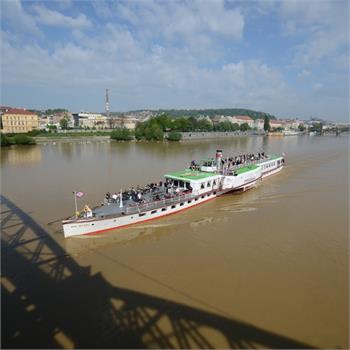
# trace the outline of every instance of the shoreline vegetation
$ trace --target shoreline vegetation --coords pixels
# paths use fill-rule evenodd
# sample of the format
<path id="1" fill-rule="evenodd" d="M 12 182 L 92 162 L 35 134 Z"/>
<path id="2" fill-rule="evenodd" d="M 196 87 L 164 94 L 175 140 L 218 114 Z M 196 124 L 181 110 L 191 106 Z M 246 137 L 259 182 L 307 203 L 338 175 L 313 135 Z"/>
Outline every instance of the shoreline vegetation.
<path id="1" fill-rule="evenodd" d="M 264 131 L 259 131 L 255 128 L 251 128 L 247 123 L 240 124 L 226 121 L 215 124 L 211 123 L 205 118 L 197 118 L 193 116 L 187 117 L 174 117 L 164 113 L 151 118 L 144 122 L 138 122 L 134 131 L 123 127 L 105 130 L 64 129 L 60 130 L 34 130 L 25 134 L 5 134 L 1 133 L 1 147 L 16 145 L 33 145 L 37 143 L 56 142 L 74 142 L 78 140 L 91 140 L 102 141 L 106 140 L 121 141 L 140 141 L 175 142 L 193 140 L 201 140 L 213 138 L 264 135 L 283 132 L 282 128 L 275 129 L 271 130 L 269 122 L 270 118 L 265 115 L 264 126 Z M 305 130 L 300 129 L 300 132 L 305 132 Z"/>
<path id="2" fill-rule="evenodd" d="M 57 130 L 34 130 L 25 134 L 1 134 L 1 147 L 15 145 L 33 145 L 42 138 L 48 140 L 62 138 L 77 138 L 103 136 L 108 136 L 111 140 L 120 141 L 159 141 L 178 142 L 182 140 L 184 132 L 206 132 L 246 132 L 252 130 L 246 122 L 240 125 L 226 121 L 214 125 L 207 120 L 194 117 L 195 116 L 185 117 L 170 117 L 164 113 L 151 118 L 144 122 L 139 122 L 136 126 L 135 130 L 131 130 L 124 127 L 117 128 L 112 130 L 63 130 L 60 132 Z"/>
<path id="3" fill-rule="evenodd" d="M 2 134 L 1 132 L 1 147 L 5 147 L 13 145 L 35 145 L 36 143 L 35 139 L 27 134 L 19 134 L 11 135 Z"/>

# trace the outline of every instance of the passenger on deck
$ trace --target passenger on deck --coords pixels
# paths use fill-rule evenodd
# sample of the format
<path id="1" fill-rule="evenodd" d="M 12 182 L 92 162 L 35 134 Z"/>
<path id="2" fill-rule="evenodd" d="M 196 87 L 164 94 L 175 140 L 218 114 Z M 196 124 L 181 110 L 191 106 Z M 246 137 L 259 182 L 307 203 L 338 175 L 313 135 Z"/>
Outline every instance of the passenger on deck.
<path id="1" fill-rule="evenodd" d="M 112 200 L 115 204 L 117 201 L 118 195 L 117 197 L 116 191 L 112 196 Z"/>
<path id="2" fill-rule="evenodd" d="M 110 201 L 110 194 L 108 191 L 105 196 L 104 201 L 103 200 L 104 205 L 108 205 Z"/>

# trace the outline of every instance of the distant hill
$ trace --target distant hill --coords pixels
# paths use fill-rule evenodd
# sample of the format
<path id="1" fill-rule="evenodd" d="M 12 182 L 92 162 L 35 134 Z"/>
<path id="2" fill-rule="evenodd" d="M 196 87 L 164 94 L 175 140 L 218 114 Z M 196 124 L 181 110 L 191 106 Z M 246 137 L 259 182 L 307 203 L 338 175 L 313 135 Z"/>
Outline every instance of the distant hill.
<path id="1" fill-rule="evenodd" d="M 191 117 L 207 116 L 222 115 L 226 116 L 243 115 L 247 115 L 254 119 L 264 119 L 265 116 L 267 116 L 271 119 L 276 119 L 275 116 L 268 113 L 246 109 L 236 108 L 222 108 L 218 109 L 171 109 L 149 110 L 141 110 L 129 111 L 129 113 L 137 113 L 145 111 L 149 111 L 155 113 L 165 113 L 173 117 L 177 117 L 184 116 Z"/>

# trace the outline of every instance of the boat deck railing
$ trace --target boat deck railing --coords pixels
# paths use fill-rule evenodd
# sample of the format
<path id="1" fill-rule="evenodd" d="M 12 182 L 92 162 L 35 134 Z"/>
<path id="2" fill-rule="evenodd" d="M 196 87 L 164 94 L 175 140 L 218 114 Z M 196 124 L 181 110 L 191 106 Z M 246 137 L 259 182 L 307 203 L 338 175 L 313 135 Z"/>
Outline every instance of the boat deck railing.
<path id="1" fill-rule="evenodd" d="M 188 200 L 192 199 L 198 196 L 199 195 L 195 195 L 192 193 L 184 193 L 173 197 L 157 200 L 150 202 L 145 203 L 140 205 L 136 203 L 137 204 L 131 205 L 127 205 L 125 208 L 124 214 L 127 214 L 140 213 L 152 210 L 158 208 L 179 203 Z"/>
<path id="2" fill-rule="evenodd" d="M 142 204 L 134 203 L 136 204 L 128 204 L 121 208 L 119 212 L 107 215 L 94 215 L 88 218 L 84 215 L 77 218 L 73 217 L 67 220 L 71 222 L 82 221 L 92 221 L 100 219 L 105 219 L 111 217 L 120 217 L 126 215 L 136 214 L 140 214 L 149 211 L 162 208 L 170 205 L 174 205 L 189 200 L 195 199 L 195 198 L 210 194 L 213 192 L 219 191 L 219 189 L 213 189 L 207 192 L 199 194 L 187 193 L 183 193 L 173 197 L 156 200 Z"/>
<path id="3" fill-rule="evenodd" d="M 268 157 L 256 160 L 247 160 L 242 164 L 227 167 L 219 171 L 220 174 L 224 175 L 228 175 L 241 168 L 251 165 L 255 165 L 260 164 L 267 161 L 271 160 L 271 156 L 268 156 Z"/>

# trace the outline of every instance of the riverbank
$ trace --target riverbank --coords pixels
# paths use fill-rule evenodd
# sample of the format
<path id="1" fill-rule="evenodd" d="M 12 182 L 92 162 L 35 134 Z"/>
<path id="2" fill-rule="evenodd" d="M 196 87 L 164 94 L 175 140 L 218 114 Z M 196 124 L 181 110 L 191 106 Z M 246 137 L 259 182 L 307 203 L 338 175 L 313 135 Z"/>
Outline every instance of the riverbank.
<path id="1" fill-rule="evenodd" d="M 40 136 L 38 137 L 34 137 L 35 140 L 37 144 L 56 143 L 69 143 L 90 142 L 102 142 L 100 141 L 109 142 L 110 140 L 110 136 L 64 136 L 54 137 L 52 136 L 48 137 L 44 137 Z"/>
<path id="2" fill-rule="evenodd" d="M 35 141 L 39 144 L 52 143 L 68 143 L 81 142 L 110 141 L 110 136 L 79 136 L 61 135 L 56 137 L 54 136 L 44 137 L 46 136 L 40 136 L 34 137 Z M 245 136 L 260 136 L 262 135 L 257 135 L 250 132 L 182 132 L 182 141 L 201 140 L 224 138 L 240 137 Z"/>

